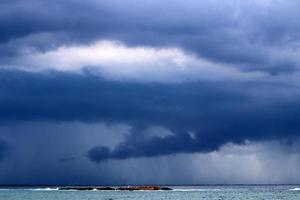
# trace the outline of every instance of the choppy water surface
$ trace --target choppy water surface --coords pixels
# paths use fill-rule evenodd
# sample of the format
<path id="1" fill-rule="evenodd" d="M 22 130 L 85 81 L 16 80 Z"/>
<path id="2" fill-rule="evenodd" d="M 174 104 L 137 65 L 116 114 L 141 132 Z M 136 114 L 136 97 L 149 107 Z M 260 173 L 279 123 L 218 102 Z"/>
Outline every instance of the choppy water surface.
<path id="1" fill-rule="evenodd" d="M 173 191 L 60 191 L 55 188 L 0 188 L 0 199 L 3 200 L 86 200 L 136 200 L 160 200 L 164 199 L 171 200 L 212 200 L 300 200 L 300 186 L 292 185 L 262 186 L 200 186 L 186 187 L 175 186 Z"/>

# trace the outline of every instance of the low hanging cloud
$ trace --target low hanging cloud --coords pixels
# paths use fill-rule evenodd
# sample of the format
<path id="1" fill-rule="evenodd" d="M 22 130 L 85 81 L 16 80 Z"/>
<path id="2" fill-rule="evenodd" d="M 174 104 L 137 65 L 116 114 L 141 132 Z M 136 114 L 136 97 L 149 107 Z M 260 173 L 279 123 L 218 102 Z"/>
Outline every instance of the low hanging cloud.
<path id="1" fill-rule="evenodd" d="M 73 184 L 84 185 L 91 184 L 95 185 L 128 184 L 200 184 L 253 183 L 299 183 L 299 172 L 298 167 L 300 162 L 299 147 L 299 141 L 295 140 L 293 144 L 273 141 L 261 142 L 247 142 L 242 145 L 228 144 L 215 151 L 208 153 L 192 153 L 188 154 L 180 153 L 162 156 L 144 157 L 132 157 L 128 159 L 117 159 L 103 160 L 95 164 L 82 154 L 95 145 L 104 145 L 112 149 L 125 139 L 129 132 L 129 127 L 123 124 L 84 123 L 78 122 L 55 122 L 35 121 L 31 122 L 8 123 L 0 127 L 0 134 L 10 146 L 10 152 L 0 163 L 1 184 L 49 184 L 58 185 Z M 160 127 L 151 127 L 143 132 L 144 136 L 150 138 L 154 136 L 162 138 L 173 134 Z"/>
<path id="2" fill-rule="evenodd" d="M 98 163 L 105 160 L 112 159 L 122 159 L 144 157 L 151 157 L 163 155 L 167 155 L 179 153 L 207 152 L 219 149 L 219 145 L 209 144 L 204 144 L 191 137 L 189 133 L 185 132 L 181 133 L 175 133 L 174 135 L 161 138 L 156 136 L 156 137 L 145 138 L 144 133 L 140 131 L 132 135 L 125 140 L 127 141 L 121 143 L 111 151 L 109 148 L 101 146 L 94 147 L 87 152 L 87 156 L 91 159 L 90 160 Z"/>
<path id="3" fill-rule="evenodd" d="M 228 124 L 229 127 L 221 130 L 215 130 L 211 132 L 208 131 L 204 133 L 200 132 L 188 132 L 178 127 L 174 134 L 163 138 L 155 136 L 147 138 L 142 129 L 138 132 L 134 131 L 126 140 L 120 143 L 112 149 L 104 146 L 96 146 L 90 149 L 86 154 L 90 160 L 96 163 L 100 163 L 104 161 L 113 160 L 124 160 L 130 158 L 153 157 L 170 155 L 174 155 L 182 153 L 207 153 L 217 151 L 226 144 L 231 143 L 241 145 L 245 145 L 249 141 L 272 141 L 274 140 L 283 142 L 288 146 L 294 146 L 294 144 L 299 138 L 299 127 L 291 131 L 286 127 L 282 129 L 275 125 L 272 127 L 271 123 L 276 123 L 276 121 L 272 122 L 266 122 L 268 127 L 254 128 L 251 133 L 247 130 L 247 123 L 244 124 L 246 127 L 236 127 L 232 124 Z M 195 125 L 194 129 L 200 129 L 205 126 L 203 124 Z M 268 133 L 269 129 L 273 131 L 276 130 L 277 134 L 272 135 Z M 236 126 L 239 126 L 244 123 L 236 119 Z M 251 122 L 255 125 L 259 125 L 259 122 Z M 286 136 L 284 131 L 289 132 Z M 293 153 L 299 153 L 299 150 Z M 247 120 L 255 120 L 253 119 L 244 119 Z M 282 126 L 288 126 L 288 122 L 287 124 Z M 281 123 L 278 120 L 277 123 Z"/>

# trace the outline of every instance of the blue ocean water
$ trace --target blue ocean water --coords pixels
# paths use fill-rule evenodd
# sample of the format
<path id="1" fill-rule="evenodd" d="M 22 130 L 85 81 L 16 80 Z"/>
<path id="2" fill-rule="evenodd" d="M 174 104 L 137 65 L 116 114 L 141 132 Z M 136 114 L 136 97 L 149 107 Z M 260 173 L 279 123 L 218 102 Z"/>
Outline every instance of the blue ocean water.
<path id="1" fill-rule="evenodd" d="M 183 187 L 177 186 L 171 191 L 60 191 L 55 188 L 0 188 L 0 200 L 128 200 L 183 200 L 300 200 L 300 186 L 292 185 L 287 185 L 265 186 L 259 185 L 247 185 L 242 186 L 197 186 Z"/>

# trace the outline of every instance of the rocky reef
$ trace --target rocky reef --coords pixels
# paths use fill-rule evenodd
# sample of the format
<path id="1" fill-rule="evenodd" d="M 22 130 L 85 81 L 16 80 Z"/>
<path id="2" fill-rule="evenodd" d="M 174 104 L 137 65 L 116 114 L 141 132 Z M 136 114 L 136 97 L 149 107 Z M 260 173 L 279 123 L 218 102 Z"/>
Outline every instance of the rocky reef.
<path id="1" fill-rule="evenodd" d="M 173 189 L 168 187 L 152 186 L 125 186 L 119 187 L 101 186 L 68 186 L 66 187 L 59 187 L 59 190 L 77 190 L 81 191 L 96 190 L 111 190 L 128 191 L 133 191 L 142 190 L 149 191 L 166 190 L 171 190 Z"/>
<path id="2" fill-rule="evenodd" d="M 130 191 L 139 190 L 152 190 L 150 191 L 159 190 L 172 190 L 172 189 L 167 187 L 151 186 L 131 186 L 127 187 L 120 187 L 115 189 L 118 190 L 126 190 Z"/>

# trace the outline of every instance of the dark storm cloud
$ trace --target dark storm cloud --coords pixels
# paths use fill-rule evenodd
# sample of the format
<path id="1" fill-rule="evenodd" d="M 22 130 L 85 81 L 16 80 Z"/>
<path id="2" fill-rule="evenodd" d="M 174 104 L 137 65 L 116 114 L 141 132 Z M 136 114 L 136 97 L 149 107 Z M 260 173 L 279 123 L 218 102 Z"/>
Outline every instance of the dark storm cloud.
<path id="1" fill-rule="evenodd" d="M 181 153 L 206 152 L 217 150 L 223 145 L 230 142 L 242 145 L 245 141 L 292 140 L 299 137 L 300 124 L 298 120 L 300 116 L 299 93 L 291 86 L 276 84 L 271 85 L 266 82 L 246 83 L 236 84 L 228 82 L 222 82 L 200 81 L 191 83 L 171 84 L 143 84 L 124 82 L 119 82 L 104 80 L 89 74 L 79 75 L 55 72 L 41 73 L 29 73 L 18 71 L 8 71 L 2 70 L 0 78 L 0 108 L 1 112 L 0 119 L 2 124 L 9 122 L 49 120 L 58 122 L 67 121 L 101 122 L 108 123 L 128 123 L 132 128 L 125 140 L 112 148 L 107 147 L 100 143 L 85 154 L 93 161 L 98 162 L 109 159 L 124 159 L 134 157 L 148 157 Z M 146 134 L 146 129 L 152 126 L 162 126 L 173 134 L 162 137 L 158 136 L 150 136 Z"/>
<path id="2" fill-rule="evenodd" d="M 186 117 L 191 117 L 195 114 L 189 113 L 201 104 L 210 105 L 218 107 L 218 103 L 227 104 L 223 101 L 236 102 L 243 100 L 243 96 L 232 90 L 222 86 L 218 87 L 219 83 L 214 83 L 204 82 L 168 85 L 160 84 L 144 84 L 108 81 L 95 76 L 87 74 L 83 75 L 76 75 L 72 74 L 55 72 L 35 73 L 28 73 L 20 71 L 1 70 L 0 76 L 1 82 L 0 90 L 1 122 L 12 120 L 37 120 L 48 119 L 60 121 L 61 120 L 71 120 L 90 121 L 97 120 L 136 121 L 142 122 L 146 120 L 150 117 L 154 120 L 153 123 L 159 123 L 160 119 L 168 123 Z"/>
<path id="3" fill-rule="evenodd" d="M 26 1 L 11 0 L 13 1 L 1 1 L 0 12 L 0 27 L 1 31 L 0 38 L 1 43 L 0 48 L 2 63 L 6 63 L 6 58 L 22 52 L 24 48 L 34 48 L 39 51 L 45 51 L 62 45 L 84 43 L 102 39 L 114 39 L 122 41 L 129 45 L 146 45 L 163 47 L 168 46 L 177 46 L 196 53 L 200 56 L 218 62 L 235 64 L 244 70 L 264 70 L 274 74 L 281 72 L 294 72 L 299 64 L 293 52 L 298 49 L 300 25 L 297 20 L 299 16 L 299 3 L 295 1 L 277 1 L 273 2 L 267 1 L 197 1 L 193 0 L 183 1 L 140 1 L 134 0 L 126 1 L 104 1 L 90 0 L 86 1 L 72 0 L 63 0 L 58 3 L 49 0 L 41 1 L 32 0 Z"/>

